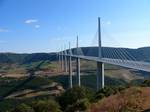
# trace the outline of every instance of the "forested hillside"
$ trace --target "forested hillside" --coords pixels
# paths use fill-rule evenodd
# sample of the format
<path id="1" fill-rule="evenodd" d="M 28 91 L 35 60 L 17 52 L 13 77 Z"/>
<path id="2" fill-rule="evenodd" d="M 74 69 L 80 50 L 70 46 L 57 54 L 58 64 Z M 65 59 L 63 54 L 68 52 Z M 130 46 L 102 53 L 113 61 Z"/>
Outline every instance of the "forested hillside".
<path id="1" fill-rule="evenodd" d="M 26 63 L 35 62 L 43 60 L 56 60 L 56 53 L 40 53 L 24 54 L 8 53 L 0 53 L 0 63 Z M 113 53 L 116 52 L 124 52 L 129 55 L 128 59 L 133 59 L 133 58 L 140 61 L 150 61 L 150 47 L 145 47 L 136 49 L 122 48 L 105 47 L 104 48 L 103 46 L 102 51 L 104 57 L 112 58 L 110 57 L 115 58 L 121 58 L 116 54 Z M 82 50 L 83 55 L 82 53 L 82 55 L 94 56 L 98 56 L 98 48 L 96 47 L 83 47 L 81 48 Z M 72 49 L 72 53 L 76 53 L 76 49 L 74 49 L 76 48 Z M 112 55 L 108 55 L 108 51 L 109 53 L 110 54 L 114 54 Z"/>

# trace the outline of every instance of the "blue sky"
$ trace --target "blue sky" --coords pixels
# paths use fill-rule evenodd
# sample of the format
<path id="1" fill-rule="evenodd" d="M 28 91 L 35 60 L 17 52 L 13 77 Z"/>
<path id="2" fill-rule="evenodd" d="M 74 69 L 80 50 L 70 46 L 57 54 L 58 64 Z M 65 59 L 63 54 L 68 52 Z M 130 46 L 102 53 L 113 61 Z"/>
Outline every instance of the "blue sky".
<path id="1" fill-rule="evenodd" d="M 72 47 L 76 47 L 75 46 L 76 37 L 78 34 L 80 42 L 80 46 L 97 46 L 97 17 L 99 16 L 101 17 L 102 37 L 102 45 L 105 46 L 125 47 L 134 48 L 142 47 L 150 45 L 150 0 L 0 0 L 0 52 L 15 52 L 19 53 L 44 52 L 51 52 L 60 50 L 61 46 L 65 46 L 68 47 L 68 42 L 71 41 Z"/>

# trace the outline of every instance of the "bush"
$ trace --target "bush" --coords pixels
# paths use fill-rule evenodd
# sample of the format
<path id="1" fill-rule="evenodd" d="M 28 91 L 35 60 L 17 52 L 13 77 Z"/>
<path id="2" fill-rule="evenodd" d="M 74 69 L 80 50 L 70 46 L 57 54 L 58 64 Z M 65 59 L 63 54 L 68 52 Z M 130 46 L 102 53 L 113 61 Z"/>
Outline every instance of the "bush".
<path id="1" fill-rule="evenodd" d="M 35 112 L 32 107 L 29 106 L 25 104 L 22 104 L 18 106 L 13 110 L 10 112 Z"/>
<path id="2" fill-rule="evenodd" d="M 145 80 L 142 84 L 142 86 L 146 87 L 150 87 L 150 80 Z"/>
<path id="3" fill-rule="evenodd" d="M 108 87 L 104 87 L 104 88 L 97 92 L 94 99 L 96 100 L 94 101 L 96 101 L 103 98 L 103 97 L 107 97 L 117 92 L 116 91 L 116 90 L 111 89 L 113 88 Z"/>
<path id="4" fill-rule="evenodd" d="M 59 102 L 63 110 L 64 110 L 70 105 L 74 105 L 72 104 L 78 103 L 76 102 L 82 99 L 88 99 L 86 100 L 91 101 L 93 96 L 93 93 L 89 90 L 83 87 L 73 87 L 73 88 L 68 90 L 61 95 L 58 100 L 59 100 Z"/>
<path id="5" fill-rule="evenodd" d="M 38 101 L 34 101 L 32 104 L 33 108 L 35 111 L 36 112 L 61 112 L 60 107 L 58 104 L 59 103 L 54 102 L 56 101 L 50 100 L 40 100 Z"/>
<path id="6" fill-rule="evenodd" d="M 79 100 L 73 104 L 67 107 L 68 108 L 64 111 L 67 112 L 71 112 L 84 111 L 89 108 L 90 103 L 88 99 L 83 99 Z"/>

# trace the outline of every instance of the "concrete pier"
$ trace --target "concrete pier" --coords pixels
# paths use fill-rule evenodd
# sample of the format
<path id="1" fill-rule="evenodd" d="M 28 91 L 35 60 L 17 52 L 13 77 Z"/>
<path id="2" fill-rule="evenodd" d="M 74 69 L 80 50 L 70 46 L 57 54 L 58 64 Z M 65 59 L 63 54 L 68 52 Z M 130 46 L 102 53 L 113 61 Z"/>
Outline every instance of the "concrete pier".
<path id="1" fill-rule="evenodd" d="M 104 63 L 100 62 L 97 62 L 97 91 L 98 91 L 103 88 L 104 88 Z"/>
<path id="2" fill-rule="evenodd" d="M 103 88 L 104 88 L 104 63 L 100 62 L 97 62 L 97 91 L 98 91 Z M 100 18 L 98 18 L 98 45 L 99 43 L 98 48 L 98 56 L 101 60 L 102 56 L 102 51 L 101 38 L 101 31 L 100 22 Z"/>
<path id="3" fill-rule="evenodd" d="M 80 58 L 77 58 L 76 61 L 77 66 L 76 64 L 77 77 L 77 82 L 78 86 L 81 86 L 81 82 L 80 79 L 81 81 L 80 76 Z"/>
<path id="4" fill-rule="evenodd" d="M 81 86 L 80 71 L 80 58 L 77 58 L 76 60 L 76 64 L 77 78 L 77 82 L 78 86 Z M 79 52 L 78 54 L 79 51 L 78 52 L 79 47 L 78 35 L 77 38 L 77 45 L 76 52 L 77 50 L 77 55 L 79 55 Z"/>
<path id="5" fill-rule="evenodd" d="M 73 87 L 72 80 L 72 59 L 70 55 L 69 58 L 69 84 L 71 89 Z"/>
<path id="6" fill-rule="evenodd" d="M 68 64 L 69 70 L 69 83 L 71 89 L 73 87 L 72 80 L 72 56 L 71 58 L 72 55 L 70 41 L 69 44 L 69 55 L 68 60 L 69 64 L 68 62 L 69 66 Z"/>

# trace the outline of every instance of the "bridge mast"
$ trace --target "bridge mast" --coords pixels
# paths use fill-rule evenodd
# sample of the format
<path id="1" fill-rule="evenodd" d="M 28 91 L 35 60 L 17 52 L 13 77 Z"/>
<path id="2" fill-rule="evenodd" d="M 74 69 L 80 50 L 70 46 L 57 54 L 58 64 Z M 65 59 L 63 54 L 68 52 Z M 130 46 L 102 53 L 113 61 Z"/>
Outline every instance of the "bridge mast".
<path id="1" fill-rule="evenodd" d="M 62 72 L 64 69 L 64 65 L 63 56 L 63 54 L 64 56 L 63 51 L 61 51 L 61 66 Z M 63 50 L 62 47 L 61 49 Z"/>
<path id="2" fill-rule="evenodd" d="M 102 88 L 104 88 L 104 63 L 100 62 L 97 62 L 97 91 Z M 102 57 L 102 51 L 101 38 L 101 28 L 100 17 L 98 17 L 98 45 L 99 43 L 98 51 L 98 55 L 101 60 Z"/>
<path id="3" fill-rule="evenodd" d="M 67 56 L 66 45 L 64 48 L 64 59 L 65 63 L 64 61 L 64 68 L 66 74 L 68 70 L 67 69 L 67 58 L 66 54 Z"/>
<path id="4" fill-rule="evenodd" d="M 80 58 L 77 57 L 76 64 L 77 76 L 77 81 L 79 87 L 81 85 L 80 76 Z M 78 40 L 78 35 L 77 37 L 77 46 L 76 51 L 77 49 L 77 56 L 79 54 L 78 51 L 79 46 L 78 43 L 79 45 Z"/>
<path id="5" fill-rule="evenodd" d="M 59 66 L 59 70 L 60 72 L 61 62 L 61 55 L 59 51 L 58 55 L 58 59 L 59 61 L 58 62 Z"/>
<path id="6" fill-rule="evenodd" d="M 69 43 L 69 80 L 70 88 L 72 88 L 72 59 L 71 54 L 72 56 L 71 51 L 70 41 Z"/>

